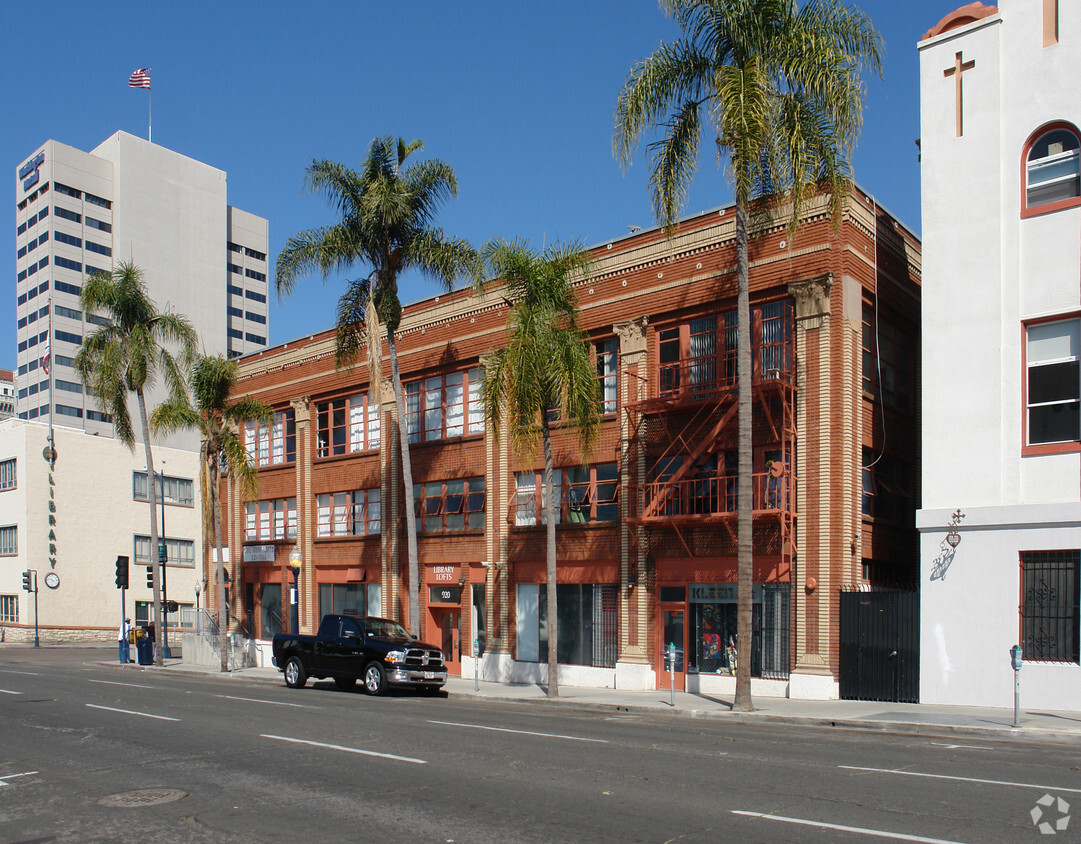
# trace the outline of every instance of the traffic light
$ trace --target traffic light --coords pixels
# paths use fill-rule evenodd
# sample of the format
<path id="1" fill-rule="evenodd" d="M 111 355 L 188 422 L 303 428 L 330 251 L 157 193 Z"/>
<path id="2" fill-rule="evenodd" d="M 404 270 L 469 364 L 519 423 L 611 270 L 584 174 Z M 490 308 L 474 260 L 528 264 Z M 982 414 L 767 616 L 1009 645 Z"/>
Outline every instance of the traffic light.
<path id="1" fill-rule="evenodd" d="M 117 587 L 123 589 L 128 587 L 129 583 L 129 558 L 126 556 L 118 556 L 115 564 L 116 568 L 115 581 Z"/>
<path id="2" fill-rule="evenodd" d="M 22 574 L 22 588 L 24 591 L 31 592 L 33 591 L 32 587 L 31 574 L 31 570 L 25 570 Z"/>
<path id="3" fill-rule="evenodd" d="M 149 588 L 153 588 L 153 566 L 146 566 L 147 574 L 147 585 Z"/>

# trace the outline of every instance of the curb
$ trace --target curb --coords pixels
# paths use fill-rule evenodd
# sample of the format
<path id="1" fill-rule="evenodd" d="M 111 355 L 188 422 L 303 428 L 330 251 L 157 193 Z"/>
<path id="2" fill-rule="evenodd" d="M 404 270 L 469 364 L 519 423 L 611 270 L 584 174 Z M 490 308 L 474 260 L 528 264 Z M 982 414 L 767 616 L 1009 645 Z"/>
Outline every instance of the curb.
<path id="1" fill-rule="evenodd" d="M 789 726 L 823 730 L 840 730 L 877 733 L 885 735 L 913 735 L 948 738 L 962 737 L 987 741 L 1081 746 L 1081 732 L 1065 732 L 1036 727 L 989 726 L 983 727 L 909 721 L 878 721 L 869 719 L 777 714 L 765 712 L 739 712 L 604 702 L 491 695 L 470 690 L 445 690 L 456 699 L 503 704 L 518 704 L 596 713 L 613 712 L 628 714 L 705 720 L 737 724 Z M 99 666 L 130 670 L 151 671 L 166 670 L 191 676 L 200 675 L 266 685 L 282 685 L 281 677 L 246 674 L 244 669 L 230 672 L 191 669 L 179 664 L 164 667 L 130 664 L 125 666 L 115 662 L 97 662 Z"/>

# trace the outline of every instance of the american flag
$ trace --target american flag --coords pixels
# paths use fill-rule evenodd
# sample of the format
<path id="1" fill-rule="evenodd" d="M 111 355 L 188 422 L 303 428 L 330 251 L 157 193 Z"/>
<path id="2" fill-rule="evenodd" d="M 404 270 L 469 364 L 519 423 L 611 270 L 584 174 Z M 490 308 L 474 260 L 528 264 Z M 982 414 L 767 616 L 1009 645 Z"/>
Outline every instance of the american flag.
<path id="1" fill-rule="evenodd" d="M 138 69 L 132 73 L 129 79 L 129 87 L 151 89 L 151 67 Z"/>
<path id="2" fill-rule="evenodd" d="M 45 374 L 48 374 L 51 362 L 50 347 L 50 342 L 47 340 L 43 355 L 40 361 L 41 367 Z"/>

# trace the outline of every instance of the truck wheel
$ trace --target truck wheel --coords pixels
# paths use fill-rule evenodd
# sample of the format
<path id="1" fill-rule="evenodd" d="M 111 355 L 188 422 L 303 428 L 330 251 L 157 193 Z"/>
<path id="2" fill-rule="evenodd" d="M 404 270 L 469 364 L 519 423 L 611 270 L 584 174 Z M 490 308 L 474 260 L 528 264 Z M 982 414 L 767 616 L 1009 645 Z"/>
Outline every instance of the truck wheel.
<path id="1" fill-rule="evenodd" d="M 334 681 L 338 689 L 344 691 L 350 691 L 356 686 L 356 677 L 335 677 Z"/>
<path id="2" fill-rule="evenodd" d="M 371 662 L 365 670 L 364 681 L 365 688 L 368 693 L 374 695 L 380 695 L 384 694 L 387 688 L 387 683 L 385 671 L 381 665 L 376 662 Z"/>
<path id="3" fill-rule="evenodd" d="M 285 684 L 291 688 L 303 688 L 307 679 L 307 675 L 299 658 L 295 657 L 290 657 L 286 663 L 284 671 Z"/>

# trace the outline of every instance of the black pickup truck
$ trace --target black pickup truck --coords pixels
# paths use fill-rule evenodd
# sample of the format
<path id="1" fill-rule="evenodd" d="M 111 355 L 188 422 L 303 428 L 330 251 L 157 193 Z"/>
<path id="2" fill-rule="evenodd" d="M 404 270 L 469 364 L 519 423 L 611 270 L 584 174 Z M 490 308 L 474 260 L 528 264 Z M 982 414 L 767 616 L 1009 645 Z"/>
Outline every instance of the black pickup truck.
<path id="1" fill-rule="evenodd" d="M 436 692 L 446 683 L 447 673 L 443 654 L 440 648 L 417 641 L 398 623 L 387 619 L 350 615 L 328 614 L 323 617 L 317 635 L 279 634 L 273 638 L 273 664 L 284 673 L 285 684 L 293 688 L 302 688 L 309 677 L 320 679 L 331 677 L 340 689 L 347 690 L 354 687 L 358 679 L 362 679 L 365 690 L 372 695 L 382 694 L 390 687 L 416 687 L 429 692 Z"/>

